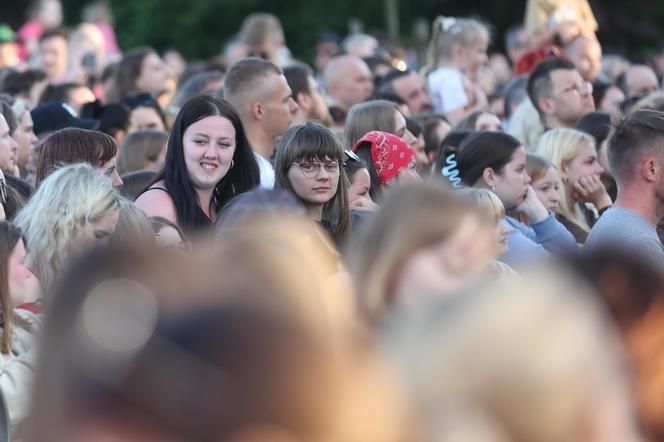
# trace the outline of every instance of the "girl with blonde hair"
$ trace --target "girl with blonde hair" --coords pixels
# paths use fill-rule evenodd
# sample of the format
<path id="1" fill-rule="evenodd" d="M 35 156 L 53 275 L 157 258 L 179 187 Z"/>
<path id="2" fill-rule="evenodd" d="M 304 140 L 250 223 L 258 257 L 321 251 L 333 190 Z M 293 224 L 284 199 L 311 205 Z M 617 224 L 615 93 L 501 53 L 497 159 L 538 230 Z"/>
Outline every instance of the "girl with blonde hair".
<path id="1" fill-rule="evenodd" d="M 478 74 L 482 66 L 488 61 L 487 50 L 490 40 L 490 33 L 488 27 L 483 23 L 475 19 L 438 16 L 434 21 L 432 27 L 432 35 L 428 50 L 428 64 L 426 68 L 427 81 L 432 100 L 432 104 L 436 112 L 442 113 L 453 126 L 466 116 L 474 111 L 488 108 L 488 101 L 478 81 Z"/>
<path id="2" fill-rule="evenodd" d="M 45 179 L 26 205 L 16 216 L 15 224 L 23 230 L 28 250 L 28 265 L 40 280 L 45 291 L 51 288 L 58 274 L 71 259 L 96 243 L 105 243 L 115 230 L 119 218 L 120 197 L 107 180 L 88 164 L 81 163 L 63 167 L 54 171 Z"/>
<path id="3" fill-rule="evenodd" d="M 600 214 L 611 206 L 612 202 L 600 178 L 604 170 L 598 162 L 595 142 L 592 136 L 574 129 L 558 128 L 546 132 L 540 139 L 537 145 L 536 153 L 551 162 L 558 171 L 558 182 L 560 201 L 556 214 L 561 223 L 574 235 L 578 243 L 585 243 L 588 233 L 598 217 L 595 210 Z"/>
<path id="4" fill-rule="evenodd" d="M 354 279 L 361 312 L 370 323 L 378 323 L 399 310 L 419 306 L 433 298 L 449 295 L 468 284 L 475 282 L 490 268 L 496 253 L 496 245 L 492 238 L 490 220 L 482 218 L 468 202 L 461 199 L 440 183 L 429 182 L 411 185 L 395 190 L 365 228 L 361 236 L 352 242 L 349 257 L 349 267 Z"/>

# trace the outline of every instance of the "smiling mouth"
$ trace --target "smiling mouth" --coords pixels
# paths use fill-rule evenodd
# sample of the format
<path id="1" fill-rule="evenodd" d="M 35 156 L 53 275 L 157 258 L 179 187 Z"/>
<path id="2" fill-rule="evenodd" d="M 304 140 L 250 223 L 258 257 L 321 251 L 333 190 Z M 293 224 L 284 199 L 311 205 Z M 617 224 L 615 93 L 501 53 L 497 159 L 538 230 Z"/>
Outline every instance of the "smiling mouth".
<path id="1" fill-rule="evenodd" d="M 218 165 L 213 163 L 201 162 L 200 164 L 203 169 L 204 170 L 208 172 L 213 172 L 218 169 Z"/>

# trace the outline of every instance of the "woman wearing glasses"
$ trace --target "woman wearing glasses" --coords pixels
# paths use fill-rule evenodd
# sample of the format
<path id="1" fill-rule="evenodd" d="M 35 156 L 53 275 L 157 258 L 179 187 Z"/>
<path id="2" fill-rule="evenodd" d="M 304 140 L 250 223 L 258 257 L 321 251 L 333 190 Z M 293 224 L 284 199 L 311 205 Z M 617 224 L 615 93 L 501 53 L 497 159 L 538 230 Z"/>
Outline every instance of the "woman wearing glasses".
<path id="1" fill-rule="evenodd" d="M 331 131 L 318 123 L 308 123 L 304 125 L 295 126 L 288 130 L 280 140 L 275 159 L 275 180 L 276 186 L 284 189 L 296 196 L 305 207 L 310 218 L 320 223 L 332 236 L 338 244 L 342 243 L 350 227 L 350 210 L 347 194 L 347 178 L 340 164 L 344 150 Z"/>

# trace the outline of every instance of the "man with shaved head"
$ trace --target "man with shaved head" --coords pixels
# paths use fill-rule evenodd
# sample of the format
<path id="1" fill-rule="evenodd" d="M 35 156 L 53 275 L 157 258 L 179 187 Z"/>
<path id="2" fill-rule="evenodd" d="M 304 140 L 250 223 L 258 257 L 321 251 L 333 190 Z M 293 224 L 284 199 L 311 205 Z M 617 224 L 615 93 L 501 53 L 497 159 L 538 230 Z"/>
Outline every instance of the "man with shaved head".
<path id="1" fill-rule="evenodd" d="M 275 150 L 278 137 L 287 130 L 297 109 L 297 105 L 292 97 L 292 92 L 281 69 L 272 63 L 259 58 L 252 57 L 238 61 L 231 66 L 225 78 L 224 85 L 224 96 L 238 111 L 250 143 L 254 150 L 261 172 L 261 186 L 265 188 L 272 188 L 274 184 L 274 170 L 269 161 Z"/>
<path id="2" fill-rule="evenodd" d="M 324 72 L 324 78 L 325 86 L 328 96 L 331 101 L 330 106 L 330 111 L 336 125 L 343 125 L 345 120 L 345 116 L 352 106 L 365 100 L 373 93 L 373 81 L 371 72 L 366 64 L 361 58 L 351 55 L 341 55 L 331 59 L 326 66 Z"/>
<path id="3" fill-rule="evenodd" d="M 617 80 L 617 84 L 623 91 L 628 98 L 638 94 L 647 95 L 660 91 L 660 89 L 656 75 L 651 67 L 644 65 L 633 65 L 626 70 Z"/>

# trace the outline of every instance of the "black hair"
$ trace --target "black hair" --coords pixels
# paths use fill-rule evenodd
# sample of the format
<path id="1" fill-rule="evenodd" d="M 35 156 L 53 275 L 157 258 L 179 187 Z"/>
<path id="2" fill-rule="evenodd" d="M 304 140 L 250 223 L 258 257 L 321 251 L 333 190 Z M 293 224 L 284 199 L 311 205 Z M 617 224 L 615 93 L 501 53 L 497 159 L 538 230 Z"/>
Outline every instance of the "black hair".
<path id="1" fill-rule="evenodd" d="M 399 106 L 403 105 L 407 105 L 407 102 L 403 98 L 396 94 L 391 92 L 376 92 L 370 97 L 366 101 L 385 100 L 394 103 Z"/>
<path id="2" fill-rule="evenodd" d="M 149 93 L 135 93 L 127 96 L 120 102 L 129 109 L 130 113 L 134 110 L 141 107 L 152 108 L 157 114 L 161 120 L 165 128 L 168 128 L 166 117 L 161 107 L 156 99 Z"/>
<path id="3" fill-rule="evenodd" d="M 581 131 L 592 135 L 595 139 L 597 149 L 599 150 L 602 142 L 607 139 L 610 130 L 611 122 L 611 114 L 604 112 L 599 112 L 595 111 L 586 114 L 577 121 L 575 128 Z"/>
<path id="4" fill-rule="evenodd" d="M 470 131 L 457 131 L 455 130 L 448 133 L 440 143 L 437 150 L 434 162 L 435 165 L 434 174 L 440 175 L 442 168 L 446 166 L 446 161 L 448 156 L 456 153 L 461 145 L 469 136 L 476 132 Z"/>
<path id="5" fill-rule="evenodd" d="M 370 182 L 369 195 L 374 202 L 378 202 L 382 201 L 383 192 L 371 155 L 371 142 L 366 141 L 359 146 L 354 153 L 366 164 L 370 177 Z"/>
<path id="6" fill-rule="evenodd" d="M 99 131 L 107 134 L 113 137 L 115 137 L 119 131 L 127 132 L 130 125 L 130 110 L 125 105 L 117 103 L 112 103 L 102 107 L 98 118 L 100 121 Z"/>
<path id="7" fill-rule="evenodd" d="M 198 198 L 185 163 L 183 148 L 183 137 L 186 129 L 194 123 L 208 116 L 217 115 L 228 119 L 234 127 L 236 134 L 236 146 L 233 158 L 234 165 L 215 187 L 213 197 L 210 204 L 218 212 L 230 199 L 255 187 L 260 183 L 260 174 L 256 159 L 239 116 L 233 106 L 224 99 L 207 95 L 199 95 L 186 102 L 177 115 L 168 142 L 164 167 L 155 178 L 151 185 L 163 180 L 166 188 L 172 199 L 175 206 L 178 224 L 187 232 L 212 225 L 211 221 L 199 205 Z"/>
<path id="8" fill-rule="evenodd" d="M 310 94 L 311 92 L 309 84 L 309 76 L 313 76 L 313 72 L 311 68 L 305 64 L 301 63 L 296 63 L 283 68 L 283 73 L 292 92 L 292 98 L 297 102 L 297 96 L 301 93 Z"/>
<path id="9" fill-rule="evenodd" d="M 367 163 L 354 153 L 354 152 L 346 150 L 344 154 L 342 163 L 346 173 L 346 175 L 351 185 L 353 182 L 353 177 L 357 171 L 363 169 L 367 169 Z"/>
<path id="10" fill-rule="evenodd" d="M 44 31 L 39 38 L 39 42 L 40 44 L 44 41 L 51 38 L 56 37 L 60 37 L 68 41 L 69 39 L 69 35 L 68 31 L 63 28 L 55 28 L 57 29 L 52 29 Z"/>
<path id="11" fill-rule="evenodd" d="M 413 71 L 408 69 L 404 70 L 394 69 L 380 79 L 377 85 L 377 89 L 381 92 L 386 92 L 395 93 L 393 86 L 393 81 L 399 78 L 404 77 L 410 75 Z"/>
<path id="12" fill-rule="evenodd" d="M 495 173 L 500 174 L 505 166 L 511 161 L 514 153 L 522 144 L 514 137 L 506 133 L 482 131 L 474 133 L 467 137 L 461 144 L 457 150 L 456 155 L 457 167 L 459 172 L 459 176 L 464 184 L 468 186 L 474 186 L 482 177 L 485 169 L 489 168 L 493 169 Z"/>
<path id="13" fill-rule="evenodd" d="M 407 130 L 412 133 L 414 137 L 418 137 L 423 133 L 424 129 L 422 125 L 416 120 L 412 118 L 408 117 L 404 117 L 406 122 Z"/>
<path id="14" fill-rule="evenodd" d="M 72 82 L 68 82 L 55 85 L 48 85 L 44 90 L 41 95 L 39 99 L 39 105 L 51 102 L 68 102 L 71 96 L 71 93 L 77 89 L 86 87 L 80 84 Z"/>

